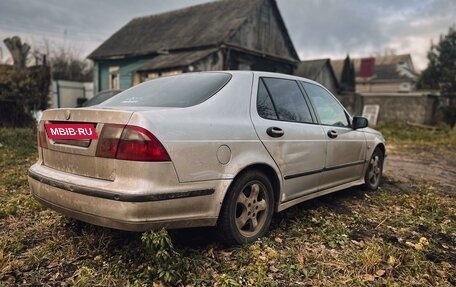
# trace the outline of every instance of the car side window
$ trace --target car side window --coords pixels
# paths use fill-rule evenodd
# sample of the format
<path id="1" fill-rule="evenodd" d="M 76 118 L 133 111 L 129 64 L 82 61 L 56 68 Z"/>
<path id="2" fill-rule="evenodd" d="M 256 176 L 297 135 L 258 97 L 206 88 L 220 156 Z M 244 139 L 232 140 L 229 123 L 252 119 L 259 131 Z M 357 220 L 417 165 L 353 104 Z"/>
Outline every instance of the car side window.
<path id="1" fill-rule="evenodd" d="M 313 122 L 310 110 L 296 81 L 292 80 L 273 78 L 262 78 L 262 79 L 268 92 L 271 97 L 273 106 L 274 106 L 279 120 L 311 123 Z"/>
<path id="2" fill-rule="evenodd" d="M 344 127 L 348 127 L 350 126 L 345 112 L 341 105 L 338 102 L 331 94 L 321 87 L 317 85 L 304 82 L 301 82 L 303 85 L 319 117 L 322 124 L 327 125 Z"/>
<path id="3" fill-rule="evenodd" d="M 261 81 L 260 79 L 258 88 L 257 105 L 257 110 L 259 115 L 263 118 L 276 120 L 278 119 L 277 114 L 273 105 L 272 101 L 268 92 L 262 80 Z"/>

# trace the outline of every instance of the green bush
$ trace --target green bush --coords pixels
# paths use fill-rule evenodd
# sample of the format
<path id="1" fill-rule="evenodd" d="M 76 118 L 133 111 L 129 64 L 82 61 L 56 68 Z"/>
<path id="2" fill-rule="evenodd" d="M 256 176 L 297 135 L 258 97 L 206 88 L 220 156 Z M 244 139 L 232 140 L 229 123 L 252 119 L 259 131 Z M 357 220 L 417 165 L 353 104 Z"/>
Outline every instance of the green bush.
<path id="1" fill-rule="evenodd" d="M 142 234 L 141 240 L 144 244 L 146 248 L 147 256 L 146 258 L 149 258 L 152 265 L 150 269 L 150 276 L 153 278 L 157 278 L 167 284 L 175 284 L 180 281 L 184 281 L 183 275 L 189 268 L 189 264 L 188 260 L 175 250 L 170 237 L 165 228 L 159 231 L 149 231 Z"/>

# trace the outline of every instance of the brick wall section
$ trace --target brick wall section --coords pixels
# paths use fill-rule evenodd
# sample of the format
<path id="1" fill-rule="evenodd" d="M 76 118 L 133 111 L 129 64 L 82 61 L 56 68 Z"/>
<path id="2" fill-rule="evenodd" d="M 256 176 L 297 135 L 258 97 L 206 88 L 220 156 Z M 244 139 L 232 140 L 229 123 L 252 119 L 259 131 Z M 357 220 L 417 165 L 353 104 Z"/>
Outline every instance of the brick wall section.
<path id="1" fill-rule="evenodd" d="M 424 94 L 403 94 L 383 95 L 379 94 L 371 95 L 348 94 L 344 95 L 338 95 L 337 97 L 346 108 L 349 113 L 356 115 L 361 115 L 362 111 L 364 105 L 379 105 L 380 109 L 378 119 L 378 123 L 396 121 L 407 121 L 422 124 L 434 124 L 436 119 L 436 111 L 438 104 L 438 97 Z"/>
<path id="2" fill-rule="evenodd" d="M 361 115 L 363 106 L 362 105 L 362 96 L 361 98 L 358 94 L 350 93 L 346 93 L 341 95 L 336 95 L 337 98 L 345 108 L 349 114 L 353 116 L 354 115 L 358 116 Z"/>

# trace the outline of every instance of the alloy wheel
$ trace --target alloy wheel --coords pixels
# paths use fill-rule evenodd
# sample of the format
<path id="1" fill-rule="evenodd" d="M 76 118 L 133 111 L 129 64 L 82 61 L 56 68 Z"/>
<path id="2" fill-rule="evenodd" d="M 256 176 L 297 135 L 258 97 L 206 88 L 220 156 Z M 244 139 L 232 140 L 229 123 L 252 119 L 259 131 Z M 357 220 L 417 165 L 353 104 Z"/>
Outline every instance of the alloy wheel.
<path id="1" fill-rule="evenodd" d="M 253 236 L 262 229 L 267 219 L 269 210 L 268 205 L 270 204 L 267 196 L 265 195 L 266 189 L 262 183 L 256 181 L 252 182 L 249 182 L 242 190 L 239 194 L 236 201 L 236 213 L 235 223 L 240 233 L 244 236 L 249 237 Z"/>

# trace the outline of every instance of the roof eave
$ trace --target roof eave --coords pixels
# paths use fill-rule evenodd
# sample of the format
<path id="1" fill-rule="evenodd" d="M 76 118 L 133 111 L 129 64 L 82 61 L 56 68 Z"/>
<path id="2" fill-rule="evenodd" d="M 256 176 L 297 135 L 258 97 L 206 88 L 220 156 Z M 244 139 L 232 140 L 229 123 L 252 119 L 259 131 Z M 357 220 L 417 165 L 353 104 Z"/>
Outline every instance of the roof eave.
<path id="1" fill-rule="evenodd" d="M 214 44 L 209 44 L 200 46 L 188 47 L 181 47 L 168 50 L 169 49 L 163 49 L 145 52 L 139 53 L 132 53 L 120 55 L 120 54 L 116 55 L 100 56 L 95 56 L 89 55 L 88 58 L 92 60 L 110 60 L 123 59 L 139 57 L 148 56 L 154 56 L 162 54 L 166 54 L 176 52 L 180 52 L 196 50 L 215 48 L 220 46 L 222 44 L 216 43 L 212 43 Z"/>
<path id="2" fill-rule="evenodd" d="M 285 58 L 277 55 L 266 53 L 263 51 L 255 50 L 251 49 L 247 49 L 243 47 L 234 44 L 228 43 L 223 43 L 227 48 L 243 52 L 262 57 L 265 57 L 273 59 L 279 61 L 291 64 L 295 66 L 297 66 L 298 65 L 300 61 L 293 59 L 289 58 Z"/>
<path id="3" fill-rule="evenodd" d="M 202 60 L 206 58 L 219 50 L 220 49 L 214 48 L 210 49 L 207 49 L 206 52 L 195 58 L 191 61 L 184 63 L 178 63 L 167 66 L 155 67 L 149 68 L 146 66 L 147 64 L 140 67 L 135 71 L 140 72 L 151 72 L 167 70 L 179 68 L 184 68 L 194 64 L 197 62 Z M 179 52 L 175 52 L 169 53 L 172 55 L 173 53 L 177 54 L 180 52 L 178 51 Z M 199 49 L 195 52 L 201 51 L 201 49 Z"/>

